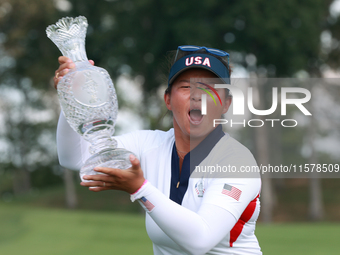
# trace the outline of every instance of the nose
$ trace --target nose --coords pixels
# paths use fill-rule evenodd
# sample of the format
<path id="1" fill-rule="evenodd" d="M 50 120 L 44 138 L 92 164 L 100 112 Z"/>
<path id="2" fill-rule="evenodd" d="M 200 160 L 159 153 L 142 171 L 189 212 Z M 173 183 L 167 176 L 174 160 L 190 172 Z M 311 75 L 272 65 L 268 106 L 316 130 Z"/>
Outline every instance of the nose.
<path id="1" fill-rule="evenodd" d="M 201 101 L 202 94 L 202 90 L 198 88 L 195 86 L 193 86 L 190 90 L 190 96 L 191 100 L 196 101 Z"/>

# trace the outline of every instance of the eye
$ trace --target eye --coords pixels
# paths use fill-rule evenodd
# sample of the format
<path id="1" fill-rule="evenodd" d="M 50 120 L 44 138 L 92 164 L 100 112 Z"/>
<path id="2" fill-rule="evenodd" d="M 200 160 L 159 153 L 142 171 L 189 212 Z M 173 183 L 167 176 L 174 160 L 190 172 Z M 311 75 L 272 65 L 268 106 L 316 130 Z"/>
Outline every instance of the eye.
<path id="1" fill-rule="evenodd" d="M 187 89 L 192 87 L 191 86 L 189 82 L 183 82 L 180 87 L 181 88 Z"/>
<path id="2" fill-rule="evenodd" d="M 179 80 L 177 84 L 178 88 L 182 89 L 186 89 L 190 88 L 190 81 L 185 79 L 181 80 Z"/>

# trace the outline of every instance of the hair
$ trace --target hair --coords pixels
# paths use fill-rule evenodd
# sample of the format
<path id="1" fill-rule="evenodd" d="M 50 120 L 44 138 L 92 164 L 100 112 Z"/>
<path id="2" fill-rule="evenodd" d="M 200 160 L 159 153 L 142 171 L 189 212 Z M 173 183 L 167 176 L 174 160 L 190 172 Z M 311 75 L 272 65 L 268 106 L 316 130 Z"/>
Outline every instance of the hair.
<path id="1" fill-rule="evenodd" d="M 167 53 L 168 69 L 168 73 L 170 73 L 170 71 L 175 62 L 185 56 L 188 55 L 195 53 L 203 53 L 209 55 L 210 55 L 216 58 L 227 68 L 229 75 L 231 74 L 232 70 L 231 66 L 228 62 L 228 56 L 224 56 L 224 57 L 209 53 L 204 49 L 200 49 L 196 51 L 176 51 L 178 50 L 171 51 Z M 170 84 L 165 91 L 165 94 L 171 94 L 172 84 Z M 226 89 L 226 98 L 231 96 L 228 89 Z"/>

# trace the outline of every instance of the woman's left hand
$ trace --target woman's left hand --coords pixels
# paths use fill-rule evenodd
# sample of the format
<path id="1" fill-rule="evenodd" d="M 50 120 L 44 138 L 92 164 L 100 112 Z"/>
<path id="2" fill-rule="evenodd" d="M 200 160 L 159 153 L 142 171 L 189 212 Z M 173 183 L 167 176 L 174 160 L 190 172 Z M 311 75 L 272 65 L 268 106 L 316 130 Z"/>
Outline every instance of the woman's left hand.
<path id="1" fill-rule="evenodd" d="M 82 186 L 89 187 L 89 190 L 97 192 L 107 190 L 120 190 L 125 191 L 131 194 L 137 191 L 141 187 L 145 180 L 142 169 L 141 169 L 139 160 L 133 155 L 130 155 L 130 159 L 132 167 L 124 170 L 120 169 L 103 167 L 95 167 L 94 170 L 104 174 L 92 175 L 84 175 L 82 179 L 89 180 L 89 182 L 82 182 L 80 183 Z"/>

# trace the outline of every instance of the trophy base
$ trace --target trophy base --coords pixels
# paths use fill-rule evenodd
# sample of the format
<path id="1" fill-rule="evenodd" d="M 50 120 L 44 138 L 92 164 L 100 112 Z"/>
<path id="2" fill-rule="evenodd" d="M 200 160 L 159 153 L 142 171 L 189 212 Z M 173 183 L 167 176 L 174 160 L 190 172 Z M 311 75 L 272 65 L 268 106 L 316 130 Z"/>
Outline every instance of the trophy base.
<path id="1" fill-rule="evenodd" d="M 117 148 L 113 149 L 105 149 L 95 154 L 89 158 L 81 168 L 80 171 L 80 177 L 83 182 L 89 182 L 88 180 L 84 180 L 83 177 L 85 175 L 93 175 L 102 174 L 92 170 L 96 167 L 105 167 L 122 169 L 126 169 L 131 167 L 132 166 L 129 158 L 132 153 L 133 155 L 133 153 L 124 149 L 120 148 Z"/>

